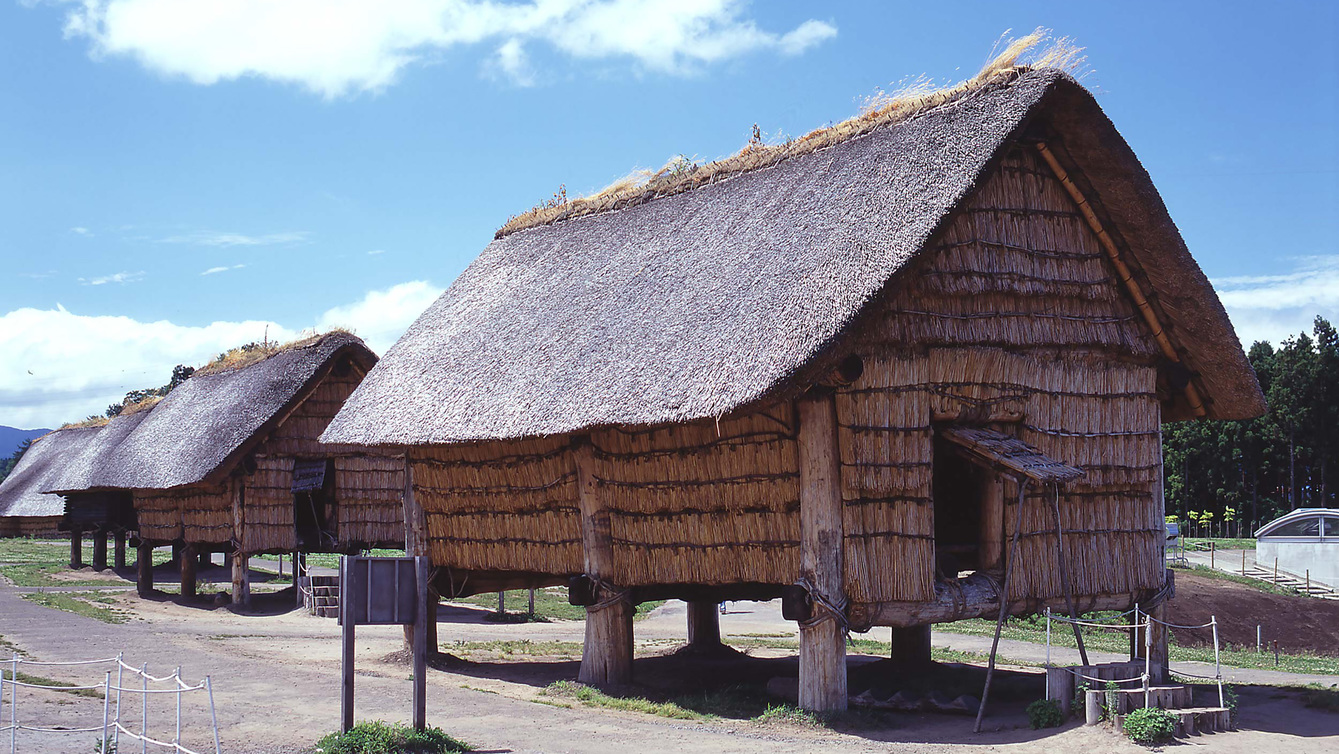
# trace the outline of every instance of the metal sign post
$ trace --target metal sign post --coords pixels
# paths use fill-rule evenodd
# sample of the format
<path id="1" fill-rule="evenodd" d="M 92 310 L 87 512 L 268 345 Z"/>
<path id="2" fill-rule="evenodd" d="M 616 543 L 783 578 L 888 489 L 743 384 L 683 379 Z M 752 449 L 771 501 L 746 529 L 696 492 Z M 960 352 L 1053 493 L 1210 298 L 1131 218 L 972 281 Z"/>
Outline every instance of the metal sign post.
<path id="1" fill-rule="evenodd" d="M 413 625 L 413 717 L 415 730 L 426 728 L 426 688 L 429 557 L 381 558 L 346 556 L 341 558 L 339 612 L 342 629 L 342 683 L 341 696 L 342 730 L 347 733 L 354 725 L 354 656 L 356 625 Z"/>

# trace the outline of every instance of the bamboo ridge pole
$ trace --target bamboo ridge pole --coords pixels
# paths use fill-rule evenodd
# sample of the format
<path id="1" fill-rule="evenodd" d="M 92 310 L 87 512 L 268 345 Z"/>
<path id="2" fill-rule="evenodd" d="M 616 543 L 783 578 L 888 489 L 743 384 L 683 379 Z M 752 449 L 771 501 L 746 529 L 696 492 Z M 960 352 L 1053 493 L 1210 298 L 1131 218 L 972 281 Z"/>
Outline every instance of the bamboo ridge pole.
<path id="1" fill-rule="evenodd" d="M 1083 193 L 1074 183 L 1057 159 L 1044 142 L 1038 142 L 1035 146 L 1061 183 L 1074 200 L 1087 222 L 1098 238 L 1116 270 L 1118 276 L 1129 292 L 1141 314 L 1153 332 L 1154 339 L 1165 357 L 1174 362 L 1180 363 L 1181 359 L 1168 338 L 1162 325 L 1148 300 L 1136 282 L 1130 269 L 1121 258 L 1119 250 L 1105 229 Z M 1207 413 L 1198 390 L 1192 381 L 1188 381 L 1184 392 L 1194 414 L 1201 417 Z"/>

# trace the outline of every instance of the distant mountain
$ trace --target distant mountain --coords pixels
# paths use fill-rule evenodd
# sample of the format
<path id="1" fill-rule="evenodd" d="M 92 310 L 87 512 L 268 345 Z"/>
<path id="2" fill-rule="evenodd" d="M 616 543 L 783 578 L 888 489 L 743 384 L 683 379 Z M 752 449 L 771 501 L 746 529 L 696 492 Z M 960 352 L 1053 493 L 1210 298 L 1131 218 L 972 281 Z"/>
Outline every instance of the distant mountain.
<path id="1" fill-rule="evenodd" d="M 51 431 L 50 429 L 21 429 L 0 425 L 0 459 L 6 459 L 15 452 L 20 444 L 26 439 L 35 439 Z"/>

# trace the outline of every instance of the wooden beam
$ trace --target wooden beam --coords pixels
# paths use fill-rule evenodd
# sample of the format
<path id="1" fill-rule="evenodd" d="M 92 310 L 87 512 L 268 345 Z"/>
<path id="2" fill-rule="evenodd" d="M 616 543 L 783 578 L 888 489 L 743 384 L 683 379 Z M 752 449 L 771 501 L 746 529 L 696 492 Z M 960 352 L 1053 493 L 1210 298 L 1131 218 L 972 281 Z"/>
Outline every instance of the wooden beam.
<path id="1" fill-rule="evenodd" d="M 147 597 L 151 595 L 154 589 L 154 582 L 152 557 L 154 548 L 152 544 L 141 538 L 137 551 L 137 592 L 140 597 Z"/>
<path id="2" fill-rule="evenodd" d="M 704 651 L 710 651 L 722 646 L 719 620 L 720 612 L 720 603 L 707 601 L 689 601 L 687 605 L 687 628 L 688 642 L 691 647 Z"/>
<path id="3" fill-rule="evenodd" d="M 1072 180 L 1058 160 L 1044 142 L 1037 142 L 1036 148 L 1076 204 L 1106 253 L 1114 268 L 1118 277 L 1125 286 L 1141 315 L 1151 330 L 1156 343 L 1163 354 L 1169 361 L 1181 363 L 1180 355 L 1170 341 L 1152 305 L 1144 294 L 1129 267 L 1123 259 L 1119 249 L 1100 221 L 1085 195 Z M 1187 382 L 1184 393 L 1188 403 L 1195 416 L 1204 417 L 1207 412 L 1194 380 Z"/>
<path id="4" fill-rule="evenodd" d="M 188 543 L 183 549 L 180 561 L 180 592 L 181 596 L 184 601 L 195 599 L 197 593 L 197 574 L 198 560 L 197 545 Z"/>
<path id="5" fill-rule="evenodd" d="M 100 527 L 94 529 L 92 533 L 93 539 L 93 565 L 96 570 L 101 571 L 107 570 L 108 566 L 107 555 L 107 540 L 108 534 L 106 530 Z"/>
<path id="6" fill-rule="evenodd" d="M 576 467 L 583 542 L 585 574 L 596 583 L 596 604 L 587 607 L 583 653 L 578 679 L 582 683 L 605 686 L 629 685 L 632 680 L 633 636 L 632 620 L 634 611 L 625 594 L 619 593 L 614 585 L 613 554 L 609 512 L 602 502 L 598 480 L 594 474 L 595 456 L 589 438 L 581 438 L 574 443 L 573 451 Z"/>
<path id="7" fill-rule="evenodd" d="M 797 401 L 800 496 L 801 577 L 808 585 L 815 602 L 813 620 L 801 623 L 800 636 L 799 702 L 803 709 L 823 713 L 847 710 L 848 704 L 845 616 L 834 615 L 822 606 L 823 602 L 840 609 L 845 607 L 843 572 L 844 533 L 840 484 L 840 457 L 835 400 L 831 390 L 812 391 Z"/>
<path id="8" fill-rule="evenodd" d="M 1004 567 L 1005 517 L 1005 507 L 1003 483 L 999 475 L 991 471 L 983 469 L 979 472 L 981 477 L 981 526 L 979 540 L 979 571 L 1002 571 Z"/>

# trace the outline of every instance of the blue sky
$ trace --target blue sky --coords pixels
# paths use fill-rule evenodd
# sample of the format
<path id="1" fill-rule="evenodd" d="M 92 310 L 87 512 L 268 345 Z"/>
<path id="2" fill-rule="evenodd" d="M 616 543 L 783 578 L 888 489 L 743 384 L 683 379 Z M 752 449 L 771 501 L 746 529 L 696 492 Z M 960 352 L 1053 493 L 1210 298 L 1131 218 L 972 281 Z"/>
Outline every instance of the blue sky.
<path id="1" fill-rule="evenodd" d="M 126 390 L 164 382 L 173 363 L 198 363 L 231 344 L 337 325 L 352 326 L 381 352 L 479 252 L 506 218 L 566 187 L 570 195 L 596 190 L 635 168 L 658 167 L 677 153 L 709 159 L 736 151 L 756 122 L 766 134 L 796 134 L 855 113 L 864 97 L 918 74 L 951 83 L 975 73 L 1002 32 L 1046 26 L 1087 48 L 1090 88 L 1148 168 L 1192 250 L 1219 289 L 1244 339 L 1278 338 L 1304 327 L 1314 313 L 1339 316 L 1339 4 L 1326 2 L 1232 3 L 839 3 L 601 0 L 507 3 L 470 0 L 259 0 L 38 2 L 0 5 L 0 354 L 0 425 L 48 426 L 99 411 Z"/>

